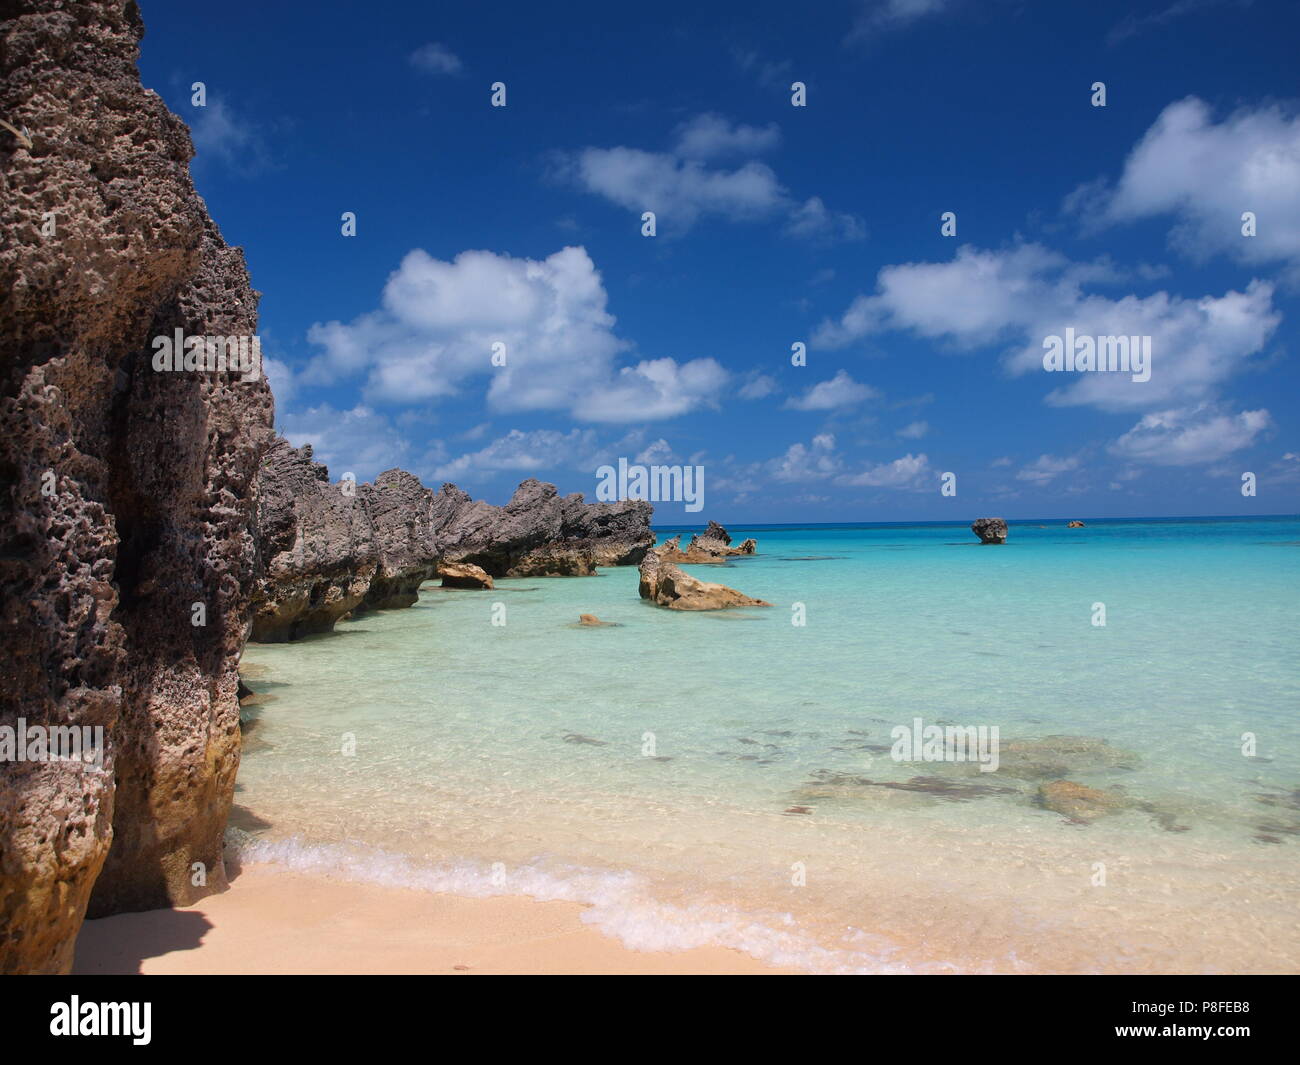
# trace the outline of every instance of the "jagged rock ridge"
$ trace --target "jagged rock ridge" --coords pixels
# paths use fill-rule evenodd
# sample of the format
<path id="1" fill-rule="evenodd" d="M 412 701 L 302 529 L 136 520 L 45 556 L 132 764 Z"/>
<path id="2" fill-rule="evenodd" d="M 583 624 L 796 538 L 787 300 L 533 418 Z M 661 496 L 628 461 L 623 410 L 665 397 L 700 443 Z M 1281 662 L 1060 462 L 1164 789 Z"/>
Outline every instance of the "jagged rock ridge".
<path id="1" fill-rule="evenodd" d="M 452 483 L 435 494 L 410 473 L 390 469 L 372 484 L 330 483 L 326 467 L 314 461 L 310 446 L 296 449 L 278 438 L 269 450 L 259 475 L 258 541 L 260 561 L 252 640 L 278 642 L 329 629 L 339 620 L 358 611 L 408 606 L 416 601 L 420 584 L 439 576 L 440 567 L 453 562 L 478 567 L 492 578 L 591 575 L 598 566 L 637 564 L 655 540 L 649 526 L 652 505 L 642 502 L 587 504 L 580 493 L 560 498 L 555 486 L 532 479 L 524 481 L 504 508 L 475 500 Z"/>

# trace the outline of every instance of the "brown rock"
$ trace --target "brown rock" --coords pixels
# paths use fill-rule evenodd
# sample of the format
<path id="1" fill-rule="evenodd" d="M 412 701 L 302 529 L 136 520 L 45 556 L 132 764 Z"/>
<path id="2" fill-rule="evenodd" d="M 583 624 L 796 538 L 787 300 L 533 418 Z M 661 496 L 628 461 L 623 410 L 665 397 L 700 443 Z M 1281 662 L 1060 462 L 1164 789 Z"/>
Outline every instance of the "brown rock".
<path id="1" fill-rule="evenodd" d="M 1119 812 L 1129 805 L 1128 800 L 1115 792 L 1096 789 L 1067 780 L 1057 780 L 1040 786 L 1037 799 L 1044 807 L 1062 815 L 1072 822 L 1086 824 L 1105 816 Z"/>
<path id="2" fill-rule="evenodd" d="M 444 562 L 437 567 L 437 575 L 442 578 L 442 587 L 489 590 L 494 588 L 494 580 L 481 567 L 467 563 Z"/>
<path id="3" fill-rule="evenodd" d="M 640 566 L 639 595 L 659 606 L 676 610 L 704 611 L 753 606 L 768 607 L 771 603 L 752 598 L 721 584 L 705 582 L 685 573 L 673 563 L 661 560 L 657 550 L 650 550 Z"/>
<path id="4" fill-rule="evenodd" d="M 227 370 L 153 370 L 154 336 L 253 336 L 257 305 L 240 250 L 227 247 L 188 176 L 192 147 L 185 125 L 141 85 L 136 67 L 142 26 L 136 4 L 112 0 L 26 0 L 6 5 L 0 59 L 0 116 L 32 131 L 30 147 L 0 135 L 0 445 L 0 658 L 5 664 L 0 724 L 102 727 L 106 741 L 102 768 L 67 762 L 6 762 L 0 766 L 0 972 L 67 972 L 82 917 L 188 903 L 225 886 L 222 845 L 240 751 L 236 668 L 248 622 L 255 553 L 250 531 L 257 466 L 270 435 L 272 400 L 264 378 Z M 55 211 L 56 233 L 40 236 L 47 211 Z"/>
<path id="5" fill-rule="evenodd" d="M 1074 520 L 1067 523 L 1067 528 L 1082 528 L 1086 527 L 1084 522 L 1076 520 Z"/>

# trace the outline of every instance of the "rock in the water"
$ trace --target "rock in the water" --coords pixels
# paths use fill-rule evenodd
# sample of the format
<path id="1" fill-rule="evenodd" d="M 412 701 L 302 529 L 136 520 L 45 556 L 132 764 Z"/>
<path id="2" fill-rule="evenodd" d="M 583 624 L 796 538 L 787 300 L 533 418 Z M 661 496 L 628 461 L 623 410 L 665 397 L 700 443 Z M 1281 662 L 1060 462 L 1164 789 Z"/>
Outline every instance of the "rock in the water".
<path id="1" fill-rule="evenodd" d="M 1007 538 L 1008 530 L 1007 524 L 1003 518 L 979 518 L 972 523 L 971 529 L 980 539 L 983 544 L 1004 544 Z"/>
<path id="2" fill-rule="evenodd" d="M 1057 780 L 1039 786 L 1038 800 L 1042 806 L 1060 814 L 1072 822 L 1086 824 L 1108 815 L 1120 812 L 1129 805 L 1129 800 L 1115 792 L 1096 789 L 1069 780 Z"/>
<path id="3" fill-rule="evenodd" d="M 752 606 L 768 607 L 772 604 L 759 599 L 754 599 L 724 585 L 702 581 L 685 573 L 676 565 L 661 559 L 657 549 L 652 549 L 646 555 L 640 566 L 639 595 L 659 606 L 676 610 L 703 611 Z"/>
<path id="4" fill-rule="evenodd" d="M 583 626 L 596 627 L 600 627 L 611 626 L 613 623 L 603 621 L 593 614 L 580 614 L 579 624 Z"/>
<path id="5" fill-rule="evenodd" d="M 1134 770 L 1140 765 L 1141 759 L 1138 753 L 1110 745 L 1104 738 L 1083 736 L 1052 735 L 1039 738 L 1003 741 L 999 747 L 999 765 L 997 775 L 1029 780 L 1039 780 L 1057 777 Z"/>
<path id="6" fill-rule="evenodd" d="M 399 468 L 380 473 L 372 485 L 362 485 L 357 489 L 373 525 L 377 566 L 359 610 L 372 610 L 408 607 L 417 602 L 419 586 L 436 575 L 438 551 L 432 513 L 433 492 L 424 486 L 417 477 Z"/>
<path id="7" fill-rule="evenodd" d="M 1073 521 L 1068 522 L 1066 528 L 1082 528 L 1086 527 L 1084 522 L 1076 520 L 1071 520 Z"/>
<path id="8" fill-rule="evenodd" d="M 240 251 L 226 245 L 189 178 L 192 143 L 183 122 L 141 86 L 136 64 L 143 27 L 136 4 L 119 0 L 25 0 L 5 5 L 0 63 L 0 113 L 12 125 L 31 129 L 30 147 L 3 133 L 0 199 L 6 237 L 0 249 L 0 525 L 0 658 L 4 663 L 0 725 L 103 728 L 105 741 L 101 768 L 67 760 L 0 763 L 0 972 L 66 973 L 83 916 L 188 904 L 227 885 L 221 850 L 240 752 L 237 664 L 247 625 L 255 553 L 250 531 L 257 465 L 271 433 L 272 395 L 251 354 L 258 304 Z M 173 338 L 179 329 L 185 337 L 245 337 L 246 370 L 154 370 L 155 337 Z M 48 211 L 57 212 L 57 236 L 40 237 Z"/>
<path id="9" fill-rule="evenodd" d="M 444 562 L 438 566 L 437 573 L 442 579 L 442 587 L 449 588 L 483 589 L 488 590 L 495 588 L 493 578 L 480 567 L 469 563 Z"/>
<path id="10" fill-rule="evenodd" d="M 644 502 L 586 504 L 579 493 L 561 499 L 553 485 L 525 480 L 505 508 L 475 501 L 453 484 L 434 494 L 406 471 L 388 470 L 370 484 L 330 483 L 327 468 L 313 461 L 310 446 L 297 449 L 277 438 L 259 473 L 260 500 L 256 538 L 260 561 L 252 640 L 274 643 L 332 629 L 337 621 L 370 610 L 409 606 L 418 600 L 419 585 L 438 576 L 442 565 L 460 562 L 489 576 L 582 576 L 594 574 L 598 565 L 624 565 L 638 562 L 654 540 L 649 524 L 653 508 Z M 469 583 L 443 582 L 446 587 L 486 587 L 476 575 Z"/>
<path id="11" fill-rule="evenodd" d="M 732 539 L 726 529 L 715 521 L 710 520 L 705 533 L 693 535 L 685 551 L 680 546 L 681 534 L 668 540 L 658 548 L 663 561 L 680 564 L 724 564 L 729 557 L 740 555 L 751 555 L 756 552 L 757 544 L 753 538 L 746 539 L 738 548 L 730 546 Z"/>
<path id="12" fill-rule="evenodd" d="M 373 500 L 370 487 L 344 481 L 331 485 L 326 467 L 313 461 L 311 445 L 296 449 L 278 437 L 268 450 L 259 475 L 257 541 L 260 562 L 251 640 L 262 642 L 284 642 L 308 634 L 332 630 L 334 624 L 362 604 L 380 564 L 375 524 L 366 502 Z"/>

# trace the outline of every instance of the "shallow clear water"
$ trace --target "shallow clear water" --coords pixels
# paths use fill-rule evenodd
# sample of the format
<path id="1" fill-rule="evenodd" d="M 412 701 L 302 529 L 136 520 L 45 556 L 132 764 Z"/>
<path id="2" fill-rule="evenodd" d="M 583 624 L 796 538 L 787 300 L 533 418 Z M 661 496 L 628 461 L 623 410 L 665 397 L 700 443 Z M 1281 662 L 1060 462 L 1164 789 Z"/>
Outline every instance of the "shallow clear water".
<path id="1" fill-rule="evenodd" d="M 608 569 L 591 579 L 500 580 L 495 591 L 424 589 L 415 608 L 371 615 L 295 645 L 249 646 L 244 671 L 256 691 L 237 794 L 247 853 L 342 875 L 472 894 L 514 892 L 592 902 L 587 918 L 638 948 L 676 948 L 714 941 L 817 971 L 1300 971 L 1300 521 L 1094 522 L 1082 530 L 1014 524 L 1008 545 L 982 547 L 964 526 L 731 529 L 758 538 L 760 555 L 690 571 L 771 601 L 773 608 L 690 615 L 640 602 L 635 568 Z M 969 763 L 894 761 L 892 728 L 922 722 L 999 728 L 1001 769 L 985 774 Z M 1089 824 L 1074 823 L 1035 801 L 1039 784 L 1058 778 L 1112 791 L 1124 808 Z M 1022 771 L 1006 745 L 1061 734 L 1096 738 L 1089 757 Z M 618 627 L 578 627 L 579 613 L 593 613 Z"/>

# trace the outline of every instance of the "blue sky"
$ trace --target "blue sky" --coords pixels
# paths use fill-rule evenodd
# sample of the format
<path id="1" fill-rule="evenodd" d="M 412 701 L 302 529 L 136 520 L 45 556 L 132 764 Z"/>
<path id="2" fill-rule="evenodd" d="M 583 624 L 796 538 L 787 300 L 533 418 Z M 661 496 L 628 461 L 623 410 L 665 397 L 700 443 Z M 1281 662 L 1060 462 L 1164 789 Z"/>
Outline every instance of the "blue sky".
<path id="1" fill-rule="evenodd" d="M 1300 293 L 1300 80 L 1296 76 L 1297 4 L 1277 2 L 1032 3 L 995 0 L 708 4 L 441 5 L 421 2 L 168 4 L 146 0 L 142 76 L 195 131 L 194 177 L 227 240 L 247 250 L 282 433 L 363 481 L 394 465 L 500 503 L 528 475 L 594 497 L 598 465 L 630 462 L 703 465 L 706 516 L 734 522 L 1296 513 L 1300 508 L 1300 388 L 1294 353 Z M 1076 334 L 1151 336 L 1151 380 L 1115 373 L 1047 373 L 1041 363 L 1045 336 Z M 659 523 L 700 519 L 667 502 L 656 507 Z M 806 85 L 806 107 L 791 106 L 793 82 Z M 1257 495 L 1241 495 L 1244 471 L 1257 475 Z M 505 83 L 505 107 L 491 106 L 492 83 Z M 656 212 L 656 236 L 641 234 L 645 210 Z M 341 235 L 345 211 L 356 212 L 356 236 Z M 792 344 L 807 344 L 806 365 L 792 366 Z M 943 473 L 956 474 L 956 496 L 942 496 Z M 207 106 L 193 107 L 191 85 L 202 81 Z M 956 213 L 956 236 L 940 233 L 946 211 Z M 1241 234 L 1244 211 L 1255 212 L 1255 236 Z M 1093 106 L 1093 83 L 1105 83 L 1106 107 Z"/>

